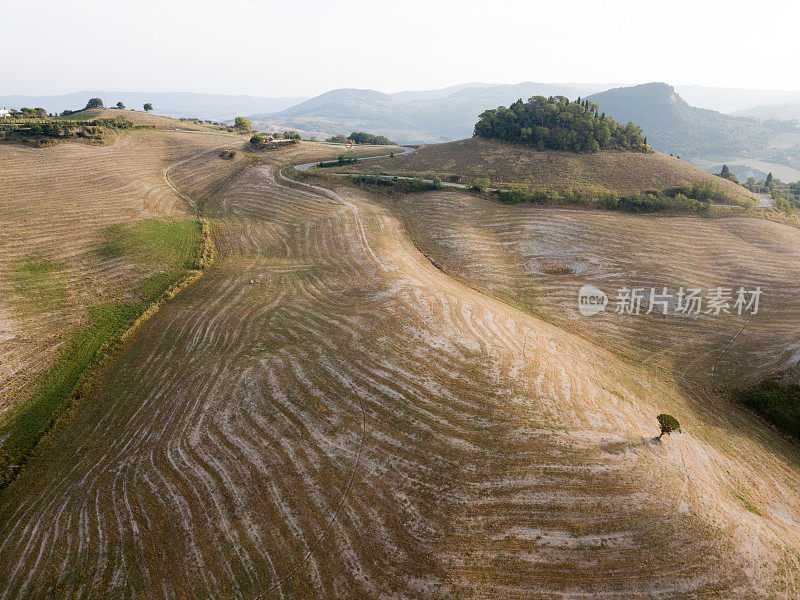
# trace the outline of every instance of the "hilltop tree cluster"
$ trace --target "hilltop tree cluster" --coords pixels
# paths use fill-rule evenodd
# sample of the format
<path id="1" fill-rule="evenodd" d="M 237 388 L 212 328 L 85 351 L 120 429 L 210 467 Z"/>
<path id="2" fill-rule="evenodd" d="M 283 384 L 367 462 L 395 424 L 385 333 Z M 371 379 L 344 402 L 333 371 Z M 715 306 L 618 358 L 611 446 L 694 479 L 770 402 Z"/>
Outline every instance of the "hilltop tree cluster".
<path id="1" fill-rule="evenodd" d="M 734 173 L 730 171 L 729 167 L 725 163 L 722 167 L 721 172 L 715 175 L 721 178 L 726 179 L 734 183 L 739 183 L 738 179 Z"/>
<path id="2" fill-rule="evenodd" d="M 334 143 L 346 143 L 348 140 L 354 144 L 383 145 L 394 145 L 395 143 L 386 137 L 363 132 L 352 132 L 349 137 L 342 134 L 337 135 L 327 139 L 326 141 Z"/>
<path id="3" fill-rule="evenodd" d="M 14 118 L 24 118 L 28 119 L 33 118 L 42 119 L 48 117 L 48 113 L 44 108 L 38 107 L 36 108 L 22 107 L 18 110 L 14 109 L 10 109 L 11 117 Z"/>
<path id="4" fill-rule="evenodd" d="M 590 101 L 578 98 L 574 103 L 563 96 L 549 97 L 535 96 L 524 102 L 520 99 L 507 108 L 501 107 L 483 112 L 475 126 L 474 135 L 522 144 L 539 149 L 593 152 L 607 150 L 646 152 L 650 150 L 641 128 L 630 122 L 624 126 L 619 125 L 614 119 L 598 112 L 598 106 Z"/>

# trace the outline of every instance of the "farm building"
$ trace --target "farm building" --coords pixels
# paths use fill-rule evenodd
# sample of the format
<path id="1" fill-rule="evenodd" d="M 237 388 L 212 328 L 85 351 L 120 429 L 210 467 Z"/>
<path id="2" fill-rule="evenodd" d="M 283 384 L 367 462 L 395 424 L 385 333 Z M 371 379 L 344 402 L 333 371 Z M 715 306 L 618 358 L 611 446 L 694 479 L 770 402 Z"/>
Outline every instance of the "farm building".
<path id="1" fill-rule="evenodd" d="M 11 112 L 8 110 L 4 108 L 0 108 L 0 118 L 6 118 L 11 116 Z"/>

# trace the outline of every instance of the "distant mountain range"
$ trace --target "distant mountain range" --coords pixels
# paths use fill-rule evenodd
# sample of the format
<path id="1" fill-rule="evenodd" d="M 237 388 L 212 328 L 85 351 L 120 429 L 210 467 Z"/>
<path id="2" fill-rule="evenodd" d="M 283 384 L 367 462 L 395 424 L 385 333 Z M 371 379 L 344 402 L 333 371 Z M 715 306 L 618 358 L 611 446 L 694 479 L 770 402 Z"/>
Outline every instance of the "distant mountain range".
<path id="1" fill-rule="evenodd" d="M 106 106 L 115 106 L 120 100 L 129 108 L 141 110 L 144 103 L 152 103 L 156 112 L 165 116 L 178 117 L 196 117 L 217 121 L 232 120 L 235 116 L 261 112 L 277 112 L 308 99 L 304 97 L 266 98 L 244 95 L 209 94 L 186 92 L 126 92 L 118 91 L 89 90 L 60 95 L 40 96 L 10 95 L 0 97 L 0 107 L 19 108 L 23 106 L 45 108 L 48 112 L 59 113 L 66 109 L 76 110 L 85 107 L 89 98 L 100 97 Z"/>
<path id="2" fill-rule="evenodd" d="M 140 110 L 144 102 L 152 102 L 157 113 L 177 117 L 196 117 L 218 121 L 231 121 L 236 116 L 249 116 L 262 131 L 295 129 L 307 136 L 324 137 L 359 130 L 380 134 L 402 143 L 430 143 L 470 137 L 481 111 L 537 95 L 564 95 L 571 99 L 588 96 L 622 124 L 630 120 L 643 127 L 651 145 L 660 150 L 689 157 L 710 154 L 744 154 L 763 148 L 776 129 L 759 124 L 759 120 L 777 119 L 788 120 L 800 116 L 800 92 L 683 86 L 673 87 L 663 83 L 623 86 L 613 84 L 551 83 L 524 82 L 512 85 L 471 82 L 435 90 L 405 91 L 390 94 L 368 89 L 336 89 L 312 98 L 300 97 L 269 98 L 243 95 L 206 94 L 183 92 L 156 92 L 86 91 L 54 96 L 0 96 L 0 107 L 42 107 L 51 112 L 82 108 L 90 97 L 101 97 L 108 107 L 121 101 L 129 108 Z M 710 108 L 737 111 L 734 116 Z"/>
<path id="3" fill-rule="evenodd" d="M 764 106 L 757 106 L 733 113 L 739 116 L 754 118 L 761 120 L 765 120 L 774 119 L 787 121 L 796 120 L 800 120 L 800 94 L 797 98 L 788 102 Z"/>
<path id="4" fill-rule="evenodd" d="M 609 88 L 603 85 L 557 84 L 525 82 L 514 85 L 471 84 L 427 92 L 404 92 L 397 94 L 385 94 L 374 90 L 354 89 L 334 90 L 273 114 L 255 114 L 250 117 L 265 130 L 296 129 L 307 135 L 326 136 L 360 130 L 381 134 L 401 143 L 425 143 L 446 141 L 470 137 L 479 115 L 485 110 L 537 95 L 547 96 L 562 95 L 572 99 L 581 96 L 596 102 L 602 110 L 623 124 L 632 121 L 642 127 L 651 145 L 658 150 L 688 157 L 711 154 L 742 154 L 763 150 L 776 133 L 775 126 L 765 126 L 756 119 L 730 115 L 708 109 L 695 107 L 684 100 L 674 87 L 664 83 Z M 717 103 L 741 106 L 744 100 L 734 105 L 733 90 L 723 88 L 717 98 Z M 751 101 L 775 97 L 773 92 L 750 92 L 744 96 Z M 711 88 L 692 87 L 689 91 L 693 96 L 704 95 L 711 102 Z"/>
<path id="5" fill-rule="evenodd" d="M 632 121 L 643 128 L 650 144 L 655 150 L 688 156 L 746 153 L 764 149 L 776 132 L 752 119 L 736 117 L 711 110 L 691 106 L 676 92 L 674 87 L 665 83 L 650 83 L 636 86 L 616 88 L 592 95 L 587 98 L 599 105 L 600 110 L 622 123 Z"/>
<path id="6" fill-rule="evenodd" d="M 705 108 L 725 113 L 737 113 L 758 106 L 770 106 L 800 100 L 800 91 L 771 90 L 767 89 L 725 88 L 690 85 L 676 85 L 675 89 L 687 102 L 693 106 Z"/>
<path id="7" fill-rule="evenodd" d="M 478 115 L 485 110 L 535 95 L 564 95 L 572 98 L 608 88 L 604 85 L 555 84 L 524 82 L 514 85 L 468 84 L 430 91 L 389 94 L 367 89 L 336 89 L 273 114 L 254 114 L 249 117 L 266 129 L 290 128 L 321 135 L 346 134 L 356 130 L 364 130 L 383 135 L 402 143 L 447 141 L 471 136 Z"/>

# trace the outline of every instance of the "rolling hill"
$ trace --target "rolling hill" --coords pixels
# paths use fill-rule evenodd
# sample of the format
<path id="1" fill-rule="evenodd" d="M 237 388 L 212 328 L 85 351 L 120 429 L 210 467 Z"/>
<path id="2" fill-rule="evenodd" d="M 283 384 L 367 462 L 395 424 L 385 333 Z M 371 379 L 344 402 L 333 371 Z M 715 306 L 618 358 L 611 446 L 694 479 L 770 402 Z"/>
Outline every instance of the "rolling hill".
<path id="1" fill-rule="evenodd" d="M 127 132 L 104 146 L 69 142 L 42 149 L 0 143 L 0 162 L 15 166 L 0 172 L 3 200 L 0 210 L 0 236 L 4 249 L 0 264 L 0 292 L 4 300 L 0 309 L 0 488 L 10 479 L 43 434 L 63 411 L 87 367 L 104 354 L 108 346 L 169 288 L 198 266 L 202 252 L 201 227 L 193 207 L 173 188 L 168 176 L 171 165 L 202 155 L 220 175 L 242 167 L 239 161 L 223 161 L 213 151 L 221 145 L 241 145 L 244 140 L 191 133 L 169 133 L 148 130 Z M 195 185 L 199 188 L 208 179 L 198 171 Z"/>
<path id="2" fill-rule="evenodd" d="M 571 188 L 628 194 L 654 190 L 660 191 L 685 183 L 710 182 L 724 190 L 734 202 L 746 204 L 755 200 L 754 196 L 742 187 L 707 173 L 682 160 L 659 153 L 618 152 L 577 153 L 558 151 L 539 151 L 517 145 L 476 137 L 458 141 L 424 146 L 414 153 L 359 163 L 343 169 L 350 172 L 395 174 L 449 180 L 451 176 L 460 176 L 467 184 L 477 177 L 488 177 L 494 185 L 505 187 L 527 187 L 537 189 Z"/>
<path id="3" fill-rule="evenodd" d="M 94 108 L 81 110 L 64 117 L 58 117 L 59 119 L 72 120 L 113 119 L 117 117 L 122 117 L 137 125 L 169 130 L 179 129 L 193 131 L 222 132 L 224 128 L 206 123 L 199 123 L 192 120 L 176 118 L 142 111 L 125 110 L 106 108 Z"/>
<path id="4" fill-rule="evenodd" d="M 480 84 L 460 86 L 429 92 L 402 92 L 390 95 L 372 90 L 346 89 L 333 90 L 275 114 L 253 114 L 250 118 L 269 130 L 289 128 L 329 135 L 364 130 L 383 135 L 402 143 L 412 143 L 446 141 L 471 136 L 476 118 L 482 111 L 535 95 L 568 95 L 572 97 L 601 89 L 605 86 L 578 84 L 553 84 L 525 82 L 514 85 L 494 85 Z"/>
<path id="5" fill-rule="evenodd" d="M 797 230 L 760 221 L 658 218 L 505 206 L 462 193 L 438 192 L 389 199 L 352 189 L 333 190 L 293 183 L 279 174 L 285 163 L 327 158 L 339 149 L 321 143 L 263 154 L 261 164 L 233 173 L 215 152 L 180 152 L 165 159 L 158 148 L 134 145 L 128 157 L 154 176 L 169 168 L 170 181 L 208 220 L 217 258 L 198 281 L 164 304 L 138 331 L 68 420 L 50 434 L 13 483 L 0 492 L 0 581 L 7 600 L 47 597 L 192 598 L 352 598 L 509 599 L 601 597 L 616 600 L 796 597 L 799 589 L 799 452 L 752 416 L 727 404 L 700 367 L 709 365 L 735 334 L 739 320 L 703 319 L 700 338 L 691 336 L 693 322 L 680 321 L 663 330 L 654 316 L 582 323 L 567 307 L 577 282 L 669 281 L 707 285 L 737 278 L 770 281 L 780 312 L 759 323 L 758 338 L 739 338 L 768 369 L 790 354 L 791 313 L 796 311 Z M 112 169 L 114 147 L 92 147 L 67 165 L 85 179 L 100 212 L 104 188 L 142 193 Z M 200 138 L 211 147 L 221 139 L 206 133 L 128 132 L 118 141 L 167 140 L 170 148 Z M 680 419 L 684 433 L 657 439 L 656 414 L 666 411 Z M 548 261 L 568 262 L 570 275 L 548 275 L 541 266 Z M 21 220 L 19 236 L 35 241 L 43 228 L 27 230 Z M 59 208 L 58 194 L 45 194 L 41 201 Z M 676 356 L 703 362 L 691 371 Z M 45 152 L 65 152 L 76 145 L 64 143 Z M 651 360 L 636 356 L 637 341 Z"/>
<path id="6" fill-rule="evenodd" d="M 774 119 L 786 121 L 795 121 L 800 119 L 800 99 L 795 98 L 791 101 L 767 105 L 762 105 L 742 110 L 733 114 L 747 118 L 753 118 L 761 120 L 767 120 Z"/>
<path id="7" fill-rule="evenodd" d="M 642 127 L 652 147 L 663 152 L 689 157 L 713 153 L 722 154 L 751 152 L 765 148 L 774 134 L 756 122 L 749 120 L 691 106 L 676 93 L 673 87 L 665 83 L 650 83 L 631 87 L 617 88 L 589 96 L 589 100 L 599 105 L 601 111 L 608 113 L 620 123 L 631 121 Z"/>
<path id="8" fill-rule="evenodd" d="M 231 120 L 236 116 L 258 112 L 272 112 L 282 110 L 306 99 L 305 97 L 267 98 L 243 95 L 206 94 L 189 92 L 131 92 L 100 90 L 90 90 L 58 95 L 37 96 L 21 95 L 8 95 L 0 96 L 0 106 L 19 108 L 23 106 L 34 108 L 41 107 L 52 113 L 59 113 L 66 109 L 75 110 L 85 107 L 88 99 L 95 97 L 103 98 L 105 106 L 113 106 L 121 100 L 128 108 L 141 110 L 144 103 L 150 102 L 160 114 L 172 117 L 194 117 L 218 121 Z"/>

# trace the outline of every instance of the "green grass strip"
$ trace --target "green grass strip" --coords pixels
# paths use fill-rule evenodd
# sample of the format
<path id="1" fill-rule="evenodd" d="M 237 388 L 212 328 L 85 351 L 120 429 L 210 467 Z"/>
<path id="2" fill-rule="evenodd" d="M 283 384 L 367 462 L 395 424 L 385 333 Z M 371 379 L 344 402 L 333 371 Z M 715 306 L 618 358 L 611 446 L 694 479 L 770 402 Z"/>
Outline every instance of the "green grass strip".
<path id="1" fill-rule="evenodd" d="M 87 315 L 89 323 L 73 332 L 53 367 L 43 375 L 31 399 L 18 408 L 0 434 L 3 440 L 0 458 L 0 489 L 12 480 L 39 441 L 69 405 L 69 401 L 83 375 L 100 357 L 102 349 L 110 345 L 173 285 L 181 281 L 190 269 L 199 266 L 203 242 L 200 222 L 195 219 L 168 222 L 152 219 L 126 227 L 114 226 L 104 231 L 104 238 L 98 249 L 99 255 L 109 259 L 127 255 L 144 264 L 158 263 L 163 270 L 152 275 L 138 285 L 132 300 L 109 302 L 90 308 Z"/>

